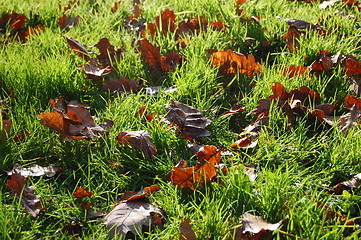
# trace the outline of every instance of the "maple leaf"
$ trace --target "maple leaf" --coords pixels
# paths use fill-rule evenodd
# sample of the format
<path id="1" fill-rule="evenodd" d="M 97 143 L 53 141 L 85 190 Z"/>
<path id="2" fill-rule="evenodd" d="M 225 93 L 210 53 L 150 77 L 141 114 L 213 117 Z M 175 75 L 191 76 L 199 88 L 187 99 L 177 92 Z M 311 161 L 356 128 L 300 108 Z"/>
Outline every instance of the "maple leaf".
<path id="1" fill-rule="evenodd" d="M 55 111 L 48 112 L 44 112 L 39 114 L 40 122 L 44 125 L 49 127 L 55 130 L 60 133 L 65 140 L 70 141 L 73 139 L 77 139 L 88 140 L 92 138 L 98 137 L 99 135 L 104 133 L 104 129 L 102 127 L 95 123 L 93 118 L 88 110 L 87 106 L 81 104 L 74 100 L 68 103 L 61 97 L 58 97 L 55 102 L 52 98 L 50 101 Z"/>
<path id="2" fill-rule="evenodd" d="M 225 51 L 221 49 L 221 50 L 210 49 L 206 50 L 209 55 L 210 60 L 212 65 L 219 68 L 219 70 L 223 75 L 228 76 L 232 76 L 237 73 L 247 74 L 248 77 L 259 74 L 264 70 L 261 64 L 256 61 L 253 55 L 244 56 L 244 54 L 235 52 L 229 49 Z"/>
<path id="3" fill-rule="evenodd" d="M 261 217 L 253 215 L 249 213 L 244 213 L 241 222 L 241 226 L 235 229 L 235 234 L 233 239 L 235 240 L 260 239 L 267 239 L 266 237 L 269 231 L 274 231 L 278 229 L 282 223 L 282 219 L 280 222 L 273 224 L 267 222 Z M 252 235 L 251 237 L 249 234 L 250 232 Z"/>
<path id="4" fill-rule="evenodd" d="M 98 43 L 93 46 L 97 47 L 99 49 L 100 53 L 97 57 L 98 61 L 102 64 L 103 67 L 107 67 L 111 65 L 113 63 L 120 60 L 123 52 L 124 52 L 124 49 L 123 48 L 117 49 L 112 45 L 110 43 L 108 39 L 103 37 L 103 38 L 100 39 Z"/>
<path id="5" fill-rule="evenodd" d="M 138 48 L 141 54 L 141 57 L 144 62 L 148 63 L 154 72 L 171 72 L 175 70 L 177 64 L 179 64 L 183 61 L 184 57 L 184 56 L 179 54 L 178 52 L 174 51 L 168 53 L 163 56 L 160 55 L 160 47 L 156 47 L 149 42 L 150 41 L 146 39 L 142 39 L 140 40 L 139 41 L 139 46 Z"/>
<path id="6" fill-rule="evenodd" d="M 90 196 L 95 195 L 93 193 L 88 191 L 87 189 L 78 187 L 74 193 L 73 194 L 74 197 L 79 198 L 87 196 Z"/>
<path id="7" fill-rule="evenodd" d="M 178 126 L 182 134 L 191 138 L 196 138 L 209 136 L 212 134 L 204 128 L 212 123 L 208 118 L 202 117 L 205 111 L 201 111 L 194 108 L 185 104 L 180 102 L 172 101 L 172 104 L 165 105 L 168 112 L 165 117 L 164 121 L 168 124 L 174 124 Z"/>
<path id="8" fill-rule="evenodd" d="M 163 211 L 156 205 L 152 203 L 144 202 L 138 202 L 121 202 L 104 217 L 105 223 L 109 230 L 109 236 L 112 237 L 121 236 L 125 237 L 128 232 L 132 232 L 136 236 L 143 226 L 148 226 L 155 225 L 159 219 L 152 215 L 159 214 L 163 219 L 164 217 Z"/>
<path id="9" fill-rule="evenodd" d="M 196 237 L 194 232 L 190 223 L 190 218 L 187 218 L 180 224 L 179 229 L 181 234 L 180 239 L 181 240 L 196 240 Z"/>
<path id="10" fill-rule="evenodd" d="M 112 92 L 117 91 L 129 91 L 136 92 L 140 91 L 141 87 L 139 86 L 135 80 L 126 78 L 127 77 L 122 77 L 118 78 L 111 78 L 107 80 L 104 81 L 104 87 L 103 85 L 104 91 L 108 91 Z"/>
<path id="11" fill-rule="evenodd" d="M 117 140 L 119 144 L 123 145 L 123 144 L 132 146 L 133 148 L 137 149 L 141 149 L 145 157 L 149 158 L 153 158 L 153 155 L 157 152 L 157 148 L 156 147 L 151 141 L 151 137 L 148 130 L 142 130 L 140 131 L 133 131 L 123 132 L 119 133 L 115 140 Z"/>
<path id="12" fill-rule="evenodd" d="M 52 177 L 56 175 L 58 173 L 62 171 L 60 168 L 53 164 L 52 164 L 47 167 L 42 167 L 38 165 L 34 164 L 32 164 L 27 167 L 22 167 L 18 164 L 16 164 L 13 166 L 13 170 L 10 171 L 6 171 L 9 176 L 13 174 L 18 174 L 25 177 L 30 176 L 41 176 L 45 175 L 47 177 Z"/>
<path id="13" fill-rule="evenodd" d="M 11 174 L 11 179 L 6 181 L 7 186 L 10 188 L 11 194 L 15 195 L 18 199 L 21 199 L 22 204 L 25 208 L 25 212 L 30 214 L 33 217 L 37 217 L 43 208 L 40 199 L 40 195 L 35 195 L 34 193 L 35 188 L 34 186 L 26 187 L 26 184 L 27 178 L 18 173 L 14 172 L 16 173 Z"/>
<path id="14" fill-rule="evenodd" d="M 188 167 L 184 164 L 178 166 L 172 167 L 171 180 L 173 184 L 178 185 L 178 187 L 182 189 L 187 187 L 193 190 L 200 184 L 211 181 L 215 177 L 217 172 L 217 168 L 215 166 L 219 164 L 221 159 L 221 152 L 214 146 L 205 145 L 199 150 L 196 155 L 198 159 L 197 164 L 193 167 Z"/>
<path id="15" fill-rule="evenodd" d="M 155 23 L 148 23 L 147 27 L 149 32 L 150 32 L 150 35 L 153 36 L 158 32 L 160 32 L 165 35 L 168 31 L 173 32 L 175 31 L 176 27 L 176 22 L 175 20 L 176 16 L 173 11 L 169 9 L 165 9 L 160 15 L 155 18 Z"/>

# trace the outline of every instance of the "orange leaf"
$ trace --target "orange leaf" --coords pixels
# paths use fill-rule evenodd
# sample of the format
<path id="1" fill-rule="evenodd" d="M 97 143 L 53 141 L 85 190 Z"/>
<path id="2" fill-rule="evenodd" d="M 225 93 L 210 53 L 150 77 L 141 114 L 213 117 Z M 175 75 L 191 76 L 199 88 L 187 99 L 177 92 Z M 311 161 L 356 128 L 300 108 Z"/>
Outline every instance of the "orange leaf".
<path id="1" fill-rule="evenodd" d="M 198 160 L 197 164 L 193 167 L 186 168 L 178 167 L 173 167 L 172 172 L 171 179 L 173 183 L 177 185 L 181 188 L 185 188 L 187 187 L 193 190 L 198 184 L 202 184 L 207 181 L 209 181 L 216 176 L 217 169 L 214 167 L 219 164 L 221 159 L 221 152 L 214 146 L 204 146 L 197 154 Z"/>
<path id="2" fill-rule="evenodd" d="M 87 196 L 90 196 L 95 195 L 91 192 L 90 192 L 84 188 L 79 188 L 79 186 L 73 194 L 74 197 L 79 198 Z"/>

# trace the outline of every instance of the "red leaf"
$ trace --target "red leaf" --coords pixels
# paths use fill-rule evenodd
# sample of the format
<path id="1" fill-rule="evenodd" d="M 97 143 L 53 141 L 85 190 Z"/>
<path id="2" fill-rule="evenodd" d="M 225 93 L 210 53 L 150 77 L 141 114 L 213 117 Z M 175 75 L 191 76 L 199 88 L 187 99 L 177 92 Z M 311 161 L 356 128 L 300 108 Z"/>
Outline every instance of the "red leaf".
<path id="1" fill-rule="evenodd" d="M 351 95 L 347 95 L 345 99 L 345 104 L 344 104 L 346 108 L 350 109 L 355 105 L 357 109 L 357 110 L 361 111 L 361 100 Z"/>
<path id="2" fill-rule="evenodd" d="M 286 39 L 286 44 L 289 50 L 296 52 L 299 47 L 299 44 L 298 39 L 300 38 L 301 32 L 297 30 L 297 28 L 290 26 L 286 34 L 283 37 L 283 39 Z"/>
<path id="3" fill-rule="evenodd" d="M 122 202 L 125 202 L 134 201 L 145 197 L 156 192 L 160 190 L 160 187 L 157 185 L 152 185 L 150 186 L 145 188 L 137 192 L 128 192 L 122 195 L 122 199 L 124 199 L 126 200 Z"/>
<path id="4" fill-rule="evenodd" d="M 12 13 L 4 14 L 0 19 L 0 28 L 5 29 L 7 24 L 10 25 L 11 29 L 19 31 L 24 25 L 26 20 L 26 16 L 23 14 L 19 14 L 13 11 Z"/>
<path id="5" fill-rule="evenodd" d="M 347 76 L 351 76 L 360 75 L 361 73 L 361 66 L 360 61 L 359 63 L 356 59 L 349 57 L 347 57 L 345 61 L 346 74 Z"/>
<path id="6" fill-rule="evenodd" d="M 91 192 L 90 192 L 84 188 L 81 188 L 79 186 L 73 194 L 74 197 L 79 198 L 87 196 L 90 196 L 95 195 Z"/>

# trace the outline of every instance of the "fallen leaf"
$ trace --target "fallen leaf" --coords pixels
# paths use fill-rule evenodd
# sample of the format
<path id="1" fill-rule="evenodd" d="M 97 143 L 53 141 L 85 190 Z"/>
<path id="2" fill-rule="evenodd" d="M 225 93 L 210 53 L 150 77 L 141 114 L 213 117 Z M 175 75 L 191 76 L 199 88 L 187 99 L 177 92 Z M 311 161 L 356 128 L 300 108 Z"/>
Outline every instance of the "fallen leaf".
<path id="1" fill-rule="evenodd" d="M 53 164 L 52 164 L 47 167 L 42 167 L 38 165 L 34 164 L 32 164 L 27 167 L 22 167 L 18 164 L 16 164 L 13 166 L 13 170 L 9 171 L 6 171 L 9 176 L 13 174 L 18 174 L 25 177 L 32 176 L 41 176 L 45 175 L 47 177 L 52 177 L 56 175 L 58 173 L 62 171 L 60 168 Z"/>
<path id="2" fill-rule="evenodd" d="M 346 181 L 339 183 L 332 187 L 328 193 L 331 193 L 339 195 L 345 190 L 355 189 L 359 187 L 361 178 L 361 174 L 359 173 L 350 179 Z"/>
<path id="3" fill-rule="evenodd" d="M 128 201 L 126 202 L 138 200 L 156 192 L 160 190 L 160 187 L 157 185 L 152 185 L 150 186 L 145 188 L 137 192 L 126 192 L 126 193 L 122 195 L 122 199 L 126 199 L 123 201 Z"/>
<path id="4" fill-rule="evenodd" d="M 73 49 L 75 54 L 87 61 L 91 60 L 90 59 L 90 57 L 89 57 L 92 52 L 91 52 L 88 50 L 81 44 L 77 41 L 71 38 L 66 37 L 68 38 L 66 38 L 69 48 Z"/>
<path id="5" fill-rule="evenodd" d="M 93 193 L 88 191 L 87 189 L 78 187 L 74 193 L 73 194 L 74 197 L 79 198 L 87 196 L 90 196 L 95 195 Z"/>
<path id="6" fill-rule="evenodd" d="M 241 221 L 241 226 L 235 229 L 234 240 L 239 240 L 264 239 L 268 239 L 267 235 L 270 231 L 274 231 L 278 229 L 282 223 L 282 219 L 280 222 L 273 224 L 266 222 L 262 217 L 251 215 L 253 214 L 248 213 L 244 213 L 244 214 Z M 251 233 L 253 235 L 248 235 Z"/>
<path id="7" fill-rule="evenodd" d="M 197 164 L 193 167 L 184 167 L 187 165 L 183 164 L 180 166 L 176 166 L 172 168 L 171 179 L 172 183 L 176 185 L 180 188 L 184 188 L 188 187 L 192 190 L 194 190 L 196 186 L 201 185 L 205 182 L 209 182 L 216 176 L 217 170 L 215 166 L 219 164 L 221 159 L 221 151 L 214 146 L 210 146 L 206 145 L 198 151 L 196 155 L 198 159 Z"/>
<path id="8" fill-rule="evenodd" d="M 179 54 L 178 52 L 174 51 L 168 53 L 163 56 L 160 55 L 160 47 L 156 47 L 149 42 L 150 41 L 146 39 L 142 39 L 137 42 L 139 42 L 139 46 L 138 48 L 141 54 L 141 57 L 143 61 L 147 63 L 151 67 L 154 72 L 158 72 L 163 73 L 170 72 L 174 71 L 177 65 L 182 63 L 184 56 Z"/>
<path id="9" fill-rule="evenodd" d="M 129 91 L 136 92 L 140 91 L 141 87 L 139 86 L 135 80 L 126 78 L 127 77 L 122 77 L 118 78 L 111 78 L 107 80 L 104 81 L 104 91 L 108 91 L 112 92 L 117 91 Z"/>
<path id="10" fill-rule="evenodd" d="M 196 240 L 196 236 L 192 228 L 192 225 L 190 223 L 190 218 L 187 218 L 180 224 L 179 229 L 181 234 L 180 239 L 181 240 Z"/>
<path id="11" fill-rule="evenodd" d="M 291 77 L 296 76 L 306 76 L 308 75 L 310 71 L 309 68 L 301 65 L 296 66 L 292 65 L 289 67 L 284 69 L 282 74 L 283 76 L 287 76 L 291 78 Z"/>
<path id="12" fill-rule="evenodd" d="M 108 39 L 103 37 L 103 38 L 100 39 L 98 43 L 93 46 L 97 47 L 99 49 L 100 53 L 101 54 L 97 55 L 97 60 L 101 63 L 103 67 L 107 67 L 111 66 L 115 62 L 120 60 L 124 51 L 123 48 L 117 49 L 112 45 L 110 43 Z"/>
<path id="13" fill-rule="evenodd" d="M 73 17 L 68 17 L 68 16 L 64 14 L 64 15 L 59 18 L 58 17 L 58 22 L 59 26 L 63 29 L 68 28 L 75 26 L 77 26 L 79 22 L 79 18 L 80 18 L 79 16 Z"/>
<path id="14" fill-rule="evenodd" d="M 218 50 L 210 49 L 205 51 L 209 54 L 212 66 L 219 67 L 219 72 L 226 76 L 232 76 L 237 73 L 247 74 L 248 78 L 249 77 L 260 74 L 264 69 L 261 64 L 256 61 L 253 55 L 244 56 L 244 54 L 235 52 L 229 49 L 225 51 L 221 49 L 222 50 Z"/>
<path id="15" fill-rule="evenodd" d="M 151 137 L 148 130 L 143 130 L 139 131 L 133 131 L 123 132 L 119 133 L 116 139 L 120 145 L 129 145 L 136 149 L 141 149 L 144 154 L 145 157 L 149 158 L 153 158 L 153 155 L 157 152 L 157 148 L 156 147 L 151 141 Z"/>
<path id="16" fill-rule="evenodd" d="M 18 173 L 14 173 L 12 174 L 11 175 L 11 179 L 6 181 L 7 186 L 11 189 L 10 190 L 11 194 L 15 195 L 18 199 L 21 199 L 22 204 L 25 208 L 25 212 L 30 214 L 33 217 L 37 217 L 43 208 L 41 203 L 40 196 L 41 195 L 35 195 L 34 193 L 35 188 L 34 186 L 26 187 L 26 184 L 27 178 Z"/>
<path id="17" fill-rule="evenodd" d="M 212 123 L 208 118 L 202 117 L 205 111 L 201 111 L 194 108 L 185 104 L 180 102 L 172 101 L 172 104 L 165 105 L 168 112 L 165 117 L 164 121 L 168 124 L 174 124 L 178 126 L 182 134 L 187 136 L 191 138 L 196 138 L 209 136 L 212 134 L 204 128 Z"/>
<path id="18" fill-rule="evenodd" d="M 89 111 L 87 106 L 81 104 L 74 100 L 68 103 L 61 97 L 59 97 L 54 101 L 52 98 L 49 102 L 53 105 L 54 111 L 50 112 L 44 112 L 39 114 L 40 120 L 42 124 L 51 128 L 55 130 L 60 133 L 65 140 L 70 141 L 73 139 L 78 139 L 87 140 L 98 137 L 104 133 L 104 129 L 94 122 L 94 120 Z"/>
<path id="19" fill-rule="evenodd" d="M 104 217 L 105 222 L 103 223 L 108 226 L 109 232 L 109 236 L 112 238 L 121 236 L 125 237 L 129 231 L 136 235 L 141 231 L 143 226 L 150 226 L 156 224 L 156 219 L 153 218 L 152 215 L 157 214 L 161 215 L 163 218 L 163 211 L 156 205 L 151 203 L 143 202 L 122 202 L 119 204 Z"/>
<path id="20" fill-rule="evenodd" d="M 296 27 L 292 26 L 290 26 L 286 34 L 283 37 L 283 39 L 286 39 L 286 44 L 289 50 L 293 51 L 291 52 L 295 52 L 297 51 L 299 47 L 299 43 L 298 41 L 301 35 L 301 33 Z"/>
<path id="21" fill-rule="evenodd" d="M 286 18 L 286 19 L 279 16 L 276 16 L 276 18 L 280 19 L 287 22 L 288 24 L 297 28 L 298 29 L 314 29 L 319 30 L 324 28 L 325 27 L 316 24 L 312 24 L 308 22 L 302 20 L 296 19 L 292 19 Z"/>
<path id="22" fill-rule="evenodd" d="M 68 235 L 69 235 L 73 238 L 74 238 L 78 237 L 82 235 L 82 233 L 84 226 L 77 223 L 73 221 L 72 222 L 63 226 L 62 231 Z"/>

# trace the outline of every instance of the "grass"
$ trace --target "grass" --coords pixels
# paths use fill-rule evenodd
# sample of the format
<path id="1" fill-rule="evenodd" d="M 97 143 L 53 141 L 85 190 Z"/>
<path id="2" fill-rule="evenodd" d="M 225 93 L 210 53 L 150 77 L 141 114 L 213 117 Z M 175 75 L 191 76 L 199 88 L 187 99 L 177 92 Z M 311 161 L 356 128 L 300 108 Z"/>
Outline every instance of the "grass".
<path id="1" fill-rule="evenodd" d="M 133 42 L 139 37 L 125 28 L 124 21 L 132 13 L 133 5 L 131 1 L 123 1 L 116 12 L 109 11 L 115 0 L 80 0 L 65 13 L 72 17 L 80 16 L 79 25 L 62 30 L 56 20 L 64 14 L 58 5 L 67 6 L 69 1 L 17 1 L 3 0 L 0 4 L 0 15 L 13 11 L 26 14 L 29 25 L 43 24 L 46 29 L 38 35 L 32 35 L 26 43 L 15 40 L 0 45 L 0 99 L 10 98 L 0 109 L 7 109 L 13 126 L 5 141 L 0 143 L 0 169 L 10 171 L 16 163 L 25 166 L 35 163 L 44 167 L 54 163 L 63 169 L 63 173 L 52 178 L 43 177 L 30 177 L 28 182 L 42 198 L 46 208 L 35 219 L 24 212 L 20 201 L 10 193 L 6 183 L 8 177 L 4 173 L 0 187 L 0 239 L 68 239 L 73 238 L 62 228 L 73 221 L 83 225 L 81 239 L 108 239 L 108 229 L 98 220 L 83 220 L 90 212 L 111 210 L 124 192 L 138 190 L 152 184 L 158 184 L 161 190 L 150 197 L 151 202 L 157 203 L 167 213 L 164 229 L 154 229 L 140 233 L 137 239 L 179 239 L 179 224 L 188 217 L 198 239 L 232 239 L 231 229 L 239 224 L 244 212 L 249 212 L 273 223 L 283 220 L 280 230 L 272 233 L 272 239 L 359 239 L 361 232 L 359 227 L 361 200 L 359 188 L 345 192 L 341 195 L 328 194 L 329 188 L 361 172 L 360 158 L 361 148 L 360 124 L 355 126 L 345 135 L 336 127 L 326 130 L 320 130 L 306 119 L 299 118 L 292 130 L 288 129 L 286 115 L 275 107 L 270 110 L 270 123 L 267 130 L 261 131 L 258 146 L 254 149 L 233 151 L 229 146 L 253 119 L 245 114 L 257 106 L 257 101 L 272 94 L 271 86 L 279 81 L 289 90 L 306 86 L 320 93 L 322 103 L 343 102 L 344 97 L 349 94 L 348 79 L 340 65 L 320 75 L 286 77 L 281 74 L 284 68 L 293 65 L 310 66 L 319 51 L 327 49 L 333 54 L 353 55 L 360 61 L 360 23 L 356 7 L 343 6 L 339 1 L 323 10 L 318 8 L 319 2 L 307 3 L 300 1 L 248 1 L 240 7 L 247 16 L 260 16 L 260 23 L 244 20 L 236 12 L 235 1 L 222 0 L 172 1 L 141 1 L 142 17 L 148 24 L 166 8 L 173 10 L 177 16 L 177 21 L 197 15 L 207 17 L 209 21 L 221 21 L 230 27 L 221 32 L 209 29 L 187 39 L 188 48 L 179 48 L 174 33 L 160 34 L 149 40 L 159 48 L 162 55 L 177 49 L 187 60 L 173 72 L 162 76 L 155 76 L 141 59 Z M 206 111 L 205 115 L 214 122 L 207 128 L 213 135 L 198 140 L 202 144 L 231 149 L 235 155 L 231 157 L 223 157 L 222 161 L 229 170 L 227 176 L 220 176 L 222 183 L 208 183 L 203 187 L 194 191 L 182 190 L 162 179 L 182 158 L 195 164 L 195 159 L 187 148 L 187 141 L 181 138 L 173 128 L 161 123 L 166 111 L 164 106 L 175 100 Z M 78 68 L 86 62 L 68 50 L 65 37 L 70 37 L 87 46 L 94 46 L 102 36 L 118 49 L 123 46 L 126 52 L 115 68 L 118 74 L 134 79 L 143 86 L 177 86 L 178 91 L 151 96 L 144 93 L 105 93 Z M 88 104 L 98 124 L 108 118 L 115 122 L 108 135 L 89 141 L 64 141 L 57 132 L 39 123 L 38 114 L 50 109 L 49 100 L 59 97 Z M 231 78 L 220 75 L 217 68 L 212 67 L 204 50 L 213 49 L 230 49 L 247 54 L 253 54 L 266 70 L 262 73 L 250 78 L 240 73 Z M 319 23 L 332 31 L 327 35 L 321 35 L 314 31 L 308 31 L 300 38 L 298 52 L 292 52 L 287 49 L 283 37 L 289 27 L 275 16 Z M 159 152 L 151 159 L 145 158 L 139 150 L 119 145 L 115 138 L 121 132 L 148 129 Z M 84 187 L 95 194 L 83 200 L 93 204 L 89 212 L 80 207 L 80 200 L 73 197 L 76 187 Z M 255 163 L 259 178 L 252 183 L 243 172 L 243 164 Z M 234 103 L 247 107 L 246 112 L 226 117 L 220 116 L 222 111 L 230 109 Z M 328 216 L 323 205 L 342 215 L 355 220 L 356 225 L 348 226 L 341 218 Z M 144 104 L 155 119 L 149 122 L 141 119 L 136 113 Z M 25 131 L 30 132 L 22 142 L 14 142 L 14 136 Z M 262 44 L 265 40 L 271 43 L 268 52 Z M 0 41 L 5 41 L 9 28 L 0 37 Z M 334 14 L 337 9 L 349 15 Z"/>

